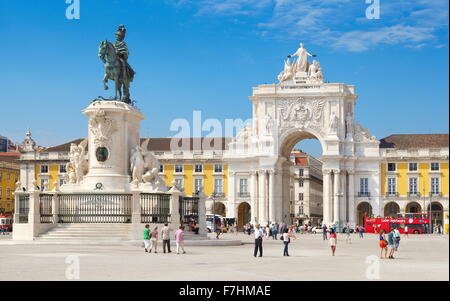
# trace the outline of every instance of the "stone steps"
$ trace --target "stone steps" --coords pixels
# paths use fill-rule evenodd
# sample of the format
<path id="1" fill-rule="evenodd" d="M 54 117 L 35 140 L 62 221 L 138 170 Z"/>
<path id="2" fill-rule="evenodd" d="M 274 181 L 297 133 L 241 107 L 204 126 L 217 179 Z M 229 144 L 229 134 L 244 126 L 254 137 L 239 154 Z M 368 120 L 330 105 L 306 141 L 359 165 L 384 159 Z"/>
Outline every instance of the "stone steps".
<path id="1" fill-rule="evenodd" d="M 64 241 L 126 241 L 132 239 L 132 224 L 58 224 L 57 226 L 42 234 L 37 237 L 37 240 Z"/>

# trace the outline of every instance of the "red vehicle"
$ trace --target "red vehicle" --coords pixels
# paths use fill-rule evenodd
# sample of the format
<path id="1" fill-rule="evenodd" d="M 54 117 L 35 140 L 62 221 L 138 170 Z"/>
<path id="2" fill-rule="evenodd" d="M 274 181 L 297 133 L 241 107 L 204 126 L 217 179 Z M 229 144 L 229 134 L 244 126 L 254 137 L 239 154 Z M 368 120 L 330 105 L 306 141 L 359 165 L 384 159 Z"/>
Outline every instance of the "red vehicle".
<path id="1" fill-rule="evenodd" d="M 12 230 L 13 219 L 11 216 L 1 215 L 0 216 L 0 231 L 1 233 L 6 232 L 11 232 Z"/>
<path id="2" fill-rule="evenodd" d="M 408 228 L 408 234 L 421 234 L 428 233 L 430 223 L 430 219 L 428 218 L 429 214 L 413 213 L 409 213 L 404 216 L 399 214 L 397 217 L 375 218 L 370 218 L 366 217 L 364 225 L 366 233 L 379 233 L 381 229 L 384 229 L 388 234 L 391 227 L 397 228 L 401 234 L 405 234 L 405 226 L 409 227 Z"/>

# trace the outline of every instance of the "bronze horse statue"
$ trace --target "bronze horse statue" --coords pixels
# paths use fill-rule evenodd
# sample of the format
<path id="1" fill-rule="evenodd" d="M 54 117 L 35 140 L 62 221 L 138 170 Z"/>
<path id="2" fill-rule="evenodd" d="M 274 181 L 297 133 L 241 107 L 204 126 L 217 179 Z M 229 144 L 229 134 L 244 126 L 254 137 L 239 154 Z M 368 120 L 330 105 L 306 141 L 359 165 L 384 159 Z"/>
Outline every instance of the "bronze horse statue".
<path id="1" fill-rule="evenodd" d="M 105 90 L 109 89 L 107 83 L 109 79 L 115 82 L 115 99 L 122 101 L 126 103 L 131 103 L 129 89 L 130 83 L 133 79 L 126 75 L 126 68 L 130 68 L 126 61 L 121 60 L 117 53 L 115 48 L 113 44 L 106 40 L 100 43 L 98 54 L 99 58 L 103 61 L 104 65 L 105 72 L 103 80 Z"/>

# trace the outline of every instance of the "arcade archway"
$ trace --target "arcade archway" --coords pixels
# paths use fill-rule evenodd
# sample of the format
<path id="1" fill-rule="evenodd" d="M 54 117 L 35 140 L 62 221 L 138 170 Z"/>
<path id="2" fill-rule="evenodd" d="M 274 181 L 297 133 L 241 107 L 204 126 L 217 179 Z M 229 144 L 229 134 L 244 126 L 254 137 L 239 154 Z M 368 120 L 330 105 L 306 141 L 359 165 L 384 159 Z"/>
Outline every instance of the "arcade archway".
<path id="1" fill-rule="evenodd" d="M 400 212 L 400 208 L 398 204 L 394 202 L 389 202 L 391 203 L 387 203 L 384 208 L 384 217 L 396 217 L 399 212 Z"/>
<path id="2" fill-rule="evenodd" d="M 215 202 L 214 212 L 217 216 L 218 215 L 225 217 L 226 215 L 226 209 L 225 205 L 221 202 Z"/>
<path id="3" fill-rule="evenodd" d="M 422 208 L 420 204 L 416 202 L 411 202 L 407 204 L 406 209 L 406 213 L 420 213 L 422 212 Z"/>
<path id="4" fill-rule="evenodd" d="M 444 222 L 443 207 L 439 202 L 432 202 L 431 205 L 431 225 L 434 232 L 434 226 L 438 226 L 440 227 L 444 225 L 443 222 Z M 427 213 L 430 213 L 430 205 L 428 205 L 427 208 Z"/>
<path id="5" fill-rule="evenodd" d="M 364 225 L 365 217 L 365 216 L 369 217 L 372 216 L 372 206 L 367 202 L 361 202 L 357 207 L 357 224 L 360 225 Z"/>
<path id="6" fill-rule="evenodd" d="M 242 202 L 238 207 L 238 216 L 237 223 L 239 228 L 242 229 L 242 227 L 246 224 L 250 222 L 251 218 L 251 207 L 248 203 L 244 202 Z"/>

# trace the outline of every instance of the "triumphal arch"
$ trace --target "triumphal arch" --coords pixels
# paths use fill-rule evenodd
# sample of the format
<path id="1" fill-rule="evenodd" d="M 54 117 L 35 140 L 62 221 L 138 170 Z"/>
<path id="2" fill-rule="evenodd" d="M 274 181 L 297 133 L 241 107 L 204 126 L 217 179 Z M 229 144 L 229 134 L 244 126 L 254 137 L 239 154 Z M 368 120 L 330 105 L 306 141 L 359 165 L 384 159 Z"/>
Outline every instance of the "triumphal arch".
<path id="1" fill-rule="evenodd" d="M 379 208 L 379 141 L 355 120 L 355 107 L 358 96 L 353 85 L 325 82 L 322 68 L 317 60 L 309 58 L 317 57 L 308 52 L 301 43 L 297 51 L 288 57 L 284 63 L 284 69 L 278 76 L 278 83 L 260 85 L 253 88 L 253 93 L 250 97 L 253 108 L 252 124 L 247 125 L 229 145 L 229 149 L 225 156 L 229 164 L 229 203 L 228 216 L 235 215 L 241 202 L 248 202 L 251 208 L 251 222 L 264 224 L 286 222 L 290 221 L 290 181 L 292 163 L 289 159 L 293 147 L 301 140 L 315 138 L 320 142 L 322 148 L 323 176 L 323 223 L 328 225 L 337 223 L 338 225 L 355 224 L 356 208 L 359 202 L 369 198 L 376 212 Z M 246 199 L 240 197 L 237 187 L 239 178 L 245 176 L 250 178 L 250 192 Z M 368 182 L 371 191 L 362 195 L 360 191 L 361 178 Z"/>

